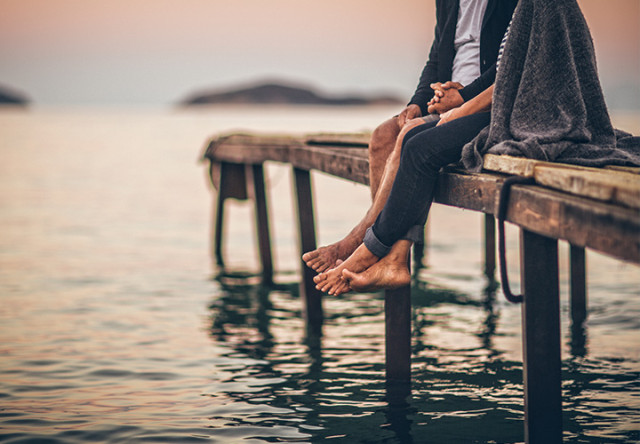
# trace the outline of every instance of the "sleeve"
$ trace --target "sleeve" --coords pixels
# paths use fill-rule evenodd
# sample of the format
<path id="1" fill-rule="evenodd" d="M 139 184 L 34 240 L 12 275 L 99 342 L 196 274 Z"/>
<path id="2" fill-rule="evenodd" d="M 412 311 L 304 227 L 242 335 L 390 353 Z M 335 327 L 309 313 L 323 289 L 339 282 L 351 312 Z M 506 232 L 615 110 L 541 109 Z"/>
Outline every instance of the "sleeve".
<path id="1" fill-rule="evenodd" d="M 473 98 L 482 92 L 493 84 L 495 80 L 496 74 L 496 65 L 495 63 L 488 69 L 479 77 L 470 84 L 463 88 L 459 92 L 465 102 L 466 102 Z"/>
<path id="2" fill-rule="evenodd" d="M 437 81 L 438 65 L 438 50 L 441 31 L 438 23 L 435 28 L 435 36 L 430 51 L 428 59 L 420 77 L 419 82 L 414 94 L 409 103 L 418 105 L 422 111 L 422 115 L 427 115 L 428 102 L 429 102 L 433 94 L 429 85 Z"/>

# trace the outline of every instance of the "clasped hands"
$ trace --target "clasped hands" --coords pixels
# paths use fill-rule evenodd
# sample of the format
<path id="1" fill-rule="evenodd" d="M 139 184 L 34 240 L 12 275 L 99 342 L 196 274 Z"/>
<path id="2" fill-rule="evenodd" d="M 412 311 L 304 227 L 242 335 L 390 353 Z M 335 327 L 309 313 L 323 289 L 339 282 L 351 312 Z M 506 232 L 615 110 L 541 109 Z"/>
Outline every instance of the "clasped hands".
<path id="1" fill-rule="evenodd" d="M 443 83 L 437 82 L 430 85 L 434 92 L 434 96 L 428 103 L 428 114 L 439 114 L 440 118 L 439 125 L 455 119 L 461 117 L 459 107 L 465 102 L 459 92 L 464 86 L 458 82 L 448 81 Z M 398 117 L 398 122 L 400 127 L 404 127 L 405 131 L 410 128 L 422 123 L 420 108 L 416 105 L 409 105 Z"/>

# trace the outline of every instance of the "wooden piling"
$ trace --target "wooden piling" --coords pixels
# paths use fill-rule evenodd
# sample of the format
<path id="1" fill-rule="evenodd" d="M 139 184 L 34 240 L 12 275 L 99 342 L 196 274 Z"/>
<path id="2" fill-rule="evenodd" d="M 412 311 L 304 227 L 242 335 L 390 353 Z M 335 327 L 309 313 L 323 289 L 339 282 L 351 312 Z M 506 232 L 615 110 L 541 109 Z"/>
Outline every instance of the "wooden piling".
<path id="1" fill-rule="evenodd" d="M 294 167 L 293 171 L 297 206 L 298 220 L 299 245 L 300 247 L 299 254 L 300 258 L 304 253 L 316 249 L 315 219 L 314 215 L 312 191 L 310 171 Z M 305 303 L 304 310 L 305 317 L 309 331 L 315 333 L 320 333 L 323 322 L 322 293 L 316 289 L 313 279 L 316 273 L 311 269 L 301 260 L 302 278 L 300 285 L 300 295 Z"/>
<path id="2" fill-rule="evenodd" d="M 523 355 L 523 367 L 525 410 L 525 441 L 530 444 L 550 444 L 562 442 L 561 364 L 558 259 L 558 241 L 526 230 L 521 230 L 521 270 L 524 299 L 522 307 Z"/>
<path id="3" fill-rule="evenodd" d="M 385 291 L 385 344 L 386 366 L 386 375 L 387 381 L 405 383 L 409 383 L 411 379 L 411 290 L 410 285 L 398 289 Z"/>
<path id="4" fill-rule="evenodd" d="M 586 320 L 587 314 L 587 300 L 586 277 L 586 256 L 584 247 L 570 245 L 570 297 L 571 303 L 570 305 L 572 324 L 576 326 L 581 324 Z"/>
<path id="5" fill-rule="evenodd" d="M 248 197 L 245 169 L 245 165 L 236 163 L 226 162 L 212 162 L 210 165 L 210 176 L 213 184 L 218 190 L 215 206 L 216 206 L 216 217 L 213 249 L 216 260 L 218 266 L 224 267 L 223 250 L 223 239 L 224 207 L 225 201 L 230 198 L 241 200 L 246 200 Z"/>
<path id="6" fill-rule="evenodd" d="M 484 214 L 484 265 L 485 263 L 484 271 L 485 275 L 489 281 L 493 281 L 495 279 L 496 259 L 496 232 L 495 225 L 496 227 L 495 217 L 491 214 Z"/>
<path id="7" fill-rule="evenodd" d="M 264 179 L 264 172 L 262 163 L 249 166 L 251 173 L 247 175 L 252 183 L 252 187 L 256 218 L 256 227 L 262 270 L 262 280 L 264 284 L 271 284 L 273 280 L 273 266 L 268 212 Z"/>

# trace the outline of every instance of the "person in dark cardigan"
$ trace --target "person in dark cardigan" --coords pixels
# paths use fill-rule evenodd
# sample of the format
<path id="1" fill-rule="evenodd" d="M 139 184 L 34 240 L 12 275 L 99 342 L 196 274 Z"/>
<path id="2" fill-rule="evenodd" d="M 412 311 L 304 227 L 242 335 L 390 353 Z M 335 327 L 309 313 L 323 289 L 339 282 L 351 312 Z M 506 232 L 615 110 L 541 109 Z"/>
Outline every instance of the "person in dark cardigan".
<path id="1" fill-rule="evenodd" d="M 304 254 L 303 259 L 308 266 L 319 273 L 335 266 L 336 261 L 345 259 L 362 243 L 366 228 L 372 224 L 387 199 L 399 164 L 401 145 L 397 143 L 399 136 L 424 120 L 413 120 L 423 116 L 435 116 L 436 121 L 438 115 L 471 100 L 494 82 L 496 72 L 495 65 L 500 43 L 518 0 L 436 0 L 436 25 L 434 39 L 425 65 L 413 97 L 402 112 L 381 124 L 374 130 L 369 146 L 370 182 L 373 204 L 361 222 L 344 238 L 339 241 Z M 411 234 L 414 241 L 419 241 L 424 231 L 416 229 Z"/>

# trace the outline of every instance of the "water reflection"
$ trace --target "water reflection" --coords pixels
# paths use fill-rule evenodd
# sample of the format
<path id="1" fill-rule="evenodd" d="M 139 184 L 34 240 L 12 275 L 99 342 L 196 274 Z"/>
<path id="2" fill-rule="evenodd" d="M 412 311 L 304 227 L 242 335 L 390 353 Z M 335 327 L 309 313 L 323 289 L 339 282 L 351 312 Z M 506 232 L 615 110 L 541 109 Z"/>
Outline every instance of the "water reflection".
<path id="1" fill-rule="evenodd" d="M 222 289 L 220 297 L 211 303 L 211 336 L 217 341 L 231 346 L 228 357 L 241 359 L 245 364 L 241 371 L 231 374 L 224 382 L 222 392 L 209 395 L 231 399 L 233 405 L 249 404 L 252 408 L 223 417 L 223 425 L 249 427 L 297 426 L 298 433 L 311 435 L 313 440 L 326 438 L 378 442 L 414 443 L 416 431 L 427 427 L 444 436 L 453 431 L 451 422 L 435 416 L 448 412 L 455 416 L 458 410 L 488 412 L 495 408 L 495 401 L 485 401 L 479 410 L 473 400 L 471 408 L 463 407 L 459 393 L 461 385 L 472 392 L 480 385 L 486 386 L 481 390 L 490 390 L 495 381 L 487 377 L 478 382 L 465 375 L 467 370 L 447 361 L 458 359 L 452 351 L 435 347 L 426 330 L 438 323 L 429 312 L 433 307 L 456 306 L 484 310 L 485 322 L 477 334 L 485 348 L 491 348 L 491 338 L 496 329 L 497 312 L 494 308 L 495 287 L 489 287 L 484 301 L 479 301 L 458 292 L 430 287 L 425 283 L 416 282 L 413 291 L 413 308 L 414 388 L 407 384 L 387 383 L 384 378 L 384 330 L 382 298 L 378 295 L 352 295 L 339 301 L 329 301 L 324 336 L 308 335 L 301 320 L 301 305 L 296 284 L 266 286 L 251 283 L 252 276 L 226 273 L 217 277 Z M 521 427 L 517 421 L 515 427 L 507 429 L 514 441 L 521 440 Z M 462 354 L 477 355 L 477 344 Z M 420 350 L 435 352 L 435 356 L 420 356 Z M 284 409 L 274 417 L 273 408 Z M 498 356 L 496 349 L 484 355 Z M 513 379 L 509 384 L 517 385 L 517 372 Z M 483 417 L 486 413 L 476 413 L 473 417 Z M 333 311 L 332 304 L 338 304 L 338 311 Z M 476 376 L 486 370 L 475 369 Z"/>
<path id="2" fill-rule="evenodd" d="M 270 441 L 313 441 L 329 439 L 345 442 L 517 442 L 523 441 L 523 399 L 521 362 L 507 359 L 501 341 L 505 335 L 495 280 L 487 281 L 478 295 L 474 296 L 414 279 L 412 290 L 412 384 L 392 384 L 385 381 L 383 296 L 379 294 L 348 294 L 341 298 L 326 298 L 324 335 L 309 335 L 304 324 L 297 283 L 261 285 L 255 275 L 225 272 L 216 278 L 222 290 L 210 306 L 210 335 L 217 344 L 224 344 L 228 351 L 214 371 L 220 383 L 208 396 L 219 400 L 226 407 L 210 418 L 212 428 L 224 430 L 232 426 L 240 436 Z M 632 394 L 638 390 L 638 375 L 624 369 L 624 363 L 612 363 L 586 359 L 586 327 L 584 323 L 571 334 L 572 358 L 563 363 L 565 439 L 578 442 L 629 442 L 636 432 L 631 429 L 635 412 Z M 620 435 L 620 427 L 629 431 Z"/>

